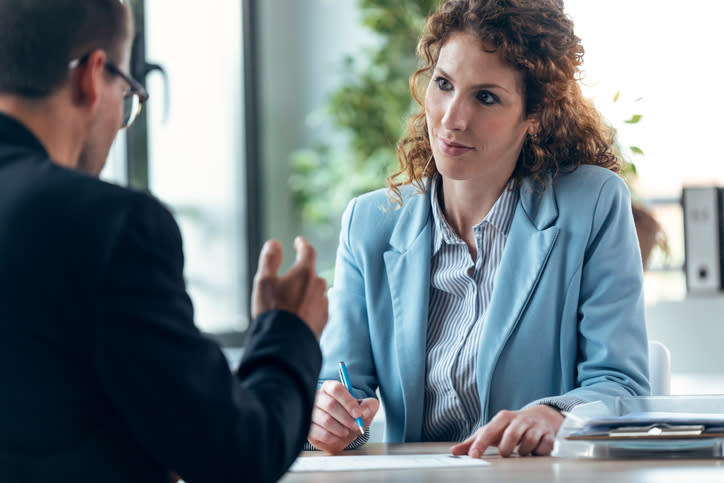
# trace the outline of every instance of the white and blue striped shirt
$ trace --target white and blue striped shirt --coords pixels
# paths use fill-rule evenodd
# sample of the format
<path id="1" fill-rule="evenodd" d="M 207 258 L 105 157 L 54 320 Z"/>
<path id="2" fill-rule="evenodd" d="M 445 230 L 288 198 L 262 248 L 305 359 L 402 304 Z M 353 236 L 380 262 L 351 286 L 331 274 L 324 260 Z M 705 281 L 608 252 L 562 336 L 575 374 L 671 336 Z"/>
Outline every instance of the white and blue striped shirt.
<path id="1" fill-rule="evenodd" d="M 477 251 L 477 259 L 473 260 L 467 245 L 453 230 L 445 218 L 438 199 L 440 177 L 431 182 L 432 226 L 432 269 L 426 345 L 425 405 L 422 436 L 424 441 L 462 441 L 482 425 L 481 404 L 477 390 L 476 373 L 478 350 L 488 308 L 492 294 L 497 270 L 501 260 L 519 196 L 514 180 L 510 182 L 485 218 L 473 228 Z"/>

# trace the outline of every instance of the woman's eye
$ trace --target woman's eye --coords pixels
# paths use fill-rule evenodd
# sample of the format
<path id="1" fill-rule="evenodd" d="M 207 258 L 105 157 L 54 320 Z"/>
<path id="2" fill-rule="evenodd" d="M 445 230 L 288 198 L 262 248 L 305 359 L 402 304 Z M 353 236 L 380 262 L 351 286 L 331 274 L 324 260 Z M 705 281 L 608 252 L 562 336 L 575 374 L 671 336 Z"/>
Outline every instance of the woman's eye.
<path id="1" fill-rule="evenodd" d="M 448 91 L 452 89 L 452 87 L 448 80 L 442 77 L 439 77 L 435 79 L 435 81 L 439 89 L 443 91 Z"/>
<path id="2" fill-rule="evenodd" d="M 476 97 L 482 104 L 487 105 L 492 105 L 498 103 L 498 99 L 495 95 L 488 91 L 480 91 Z"/>

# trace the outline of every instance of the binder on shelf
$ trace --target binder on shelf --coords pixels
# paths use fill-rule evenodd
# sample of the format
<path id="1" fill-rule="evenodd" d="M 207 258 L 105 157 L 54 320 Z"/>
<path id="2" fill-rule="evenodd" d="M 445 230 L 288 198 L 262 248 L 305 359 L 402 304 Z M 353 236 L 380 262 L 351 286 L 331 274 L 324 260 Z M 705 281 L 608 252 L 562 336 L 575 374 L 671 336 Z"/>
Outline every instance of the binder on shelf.
<path id="1" fill-rule="evenodd" d="M 723 214 L 723 197 L 722 189 L 714 186 L 707 187 L 684 187 L 682 195 L 682 203 L 684 219 L 685 269 L 687 292 L 694 294 L 714 294 L 724 288 L 724 268 L 722 264 L 724 257 L 722 242 L 724 241 L 722 222 Z"/>

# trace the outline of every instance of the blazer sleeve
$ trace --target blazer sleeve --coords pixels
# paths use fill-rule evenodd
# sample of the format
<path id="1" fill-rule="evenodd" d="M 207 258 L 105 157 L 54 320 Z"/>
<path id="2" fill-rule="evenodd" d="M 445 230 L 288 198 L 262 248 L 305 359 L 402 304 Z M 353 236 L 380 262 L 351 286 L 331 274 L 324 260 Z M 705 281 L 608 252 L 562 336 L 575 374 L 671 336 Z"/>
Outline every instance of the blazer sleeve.
<path id="1" fill-rule="evenodd" d="M 648 377 L 648 342 L 646 333 L 642 262 L 632 215 L 629 193 L 623 181 L 617 176 L 608 179 L 601 187 L 591 223 L 589 240 L 585 250 L 581 274 L 580 288 L 577 299 L 569 297 L 567 304 L 577 304 L 579 357 L 577 365 L 576 388 L 563 396 L 562 400 L 576 398 L 587 401 L 637 395 L 648 395 L 650 391 Z"/>
<path id="2" fill-rule="evenodd" d="M 309 428 L 315 385 L 321 363 L 321 355 L 315 336 L 299 318 L 289 312 L 273 311 L 263 314 L 252 324 L 240 368 L 233 375 L 223 354 L 215 343 L 205 338 L 194 325 L 192 304 L 185 290 L 181 237 L 177 225 L 168 211 L 153 198 L 143 195 L 128 212 L 108 255 L 106 268 L 100 283 L 94 358 L 100 380 L 119 417 L 135 439 L 153 457 L 170 470 L 193 482 L 248 481 L 275 481 L 286 471 L 301 449 Z"/>
<path id="3" fill-rule="evenodd" d="M 348 369 L 356 398 L 376 397 L 378 382 L 372 350 L 368 317 L 364 268 L 353 251 L 350 242 L 357 200 L 353 199 L 348 205 L 342 217 L 340 239 L 336 257 L 334 281 L 334 286 L 329 290 L 330 318 L 320 340 L 324 359 L 320 377 L 319 385 L 330 379 L 338 380 L 338 361 L 344 361 Z"/>

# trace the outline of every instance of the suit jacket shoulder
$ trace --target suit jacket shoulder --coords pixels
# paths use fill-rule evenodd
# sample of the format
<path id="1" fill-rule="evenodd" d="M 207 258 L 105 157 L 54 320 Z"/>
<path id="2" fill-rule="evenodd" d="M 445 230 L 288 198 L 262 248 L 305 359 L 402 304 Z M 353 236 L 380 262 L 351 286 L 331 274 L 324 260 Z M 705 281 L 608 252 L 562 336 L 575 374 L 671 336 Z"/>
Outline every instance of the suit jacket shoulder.
<path id="1" fill-rule="evenodd" d="M 615 196 L 628 195 L 628 190 L 622 178 L 610 170 L 598 166 L 588 165 L 581 165 L 575 171 L 557 176 L 553 181 L 553 188 L 557 197 L 560 201 L 559 206 L 561 210 L 574 208 L 581 203 L 597 204 L 601 197 L 592 196 L 592 192 L 599 194 L 603 191 Z"/>
<path id="2" fill-rule="evenodd" d="M 401 206 L 390 198 L 388 188 L 380 189 L 360 196 L 352 200 L 347 207 L 342 217 L 342 224 L 341 241 L 350 240 L 364 241 L 364 243 L 352 243 L 352 248 L 357 247 L 371 253 L 378 252 L 383 252 L 391 248 L 403 251 L 427 229 L 431 211 L 428 189 L 421 193 L 415 185 L 405 185 L 400 187 L 402 198 Z"/>

